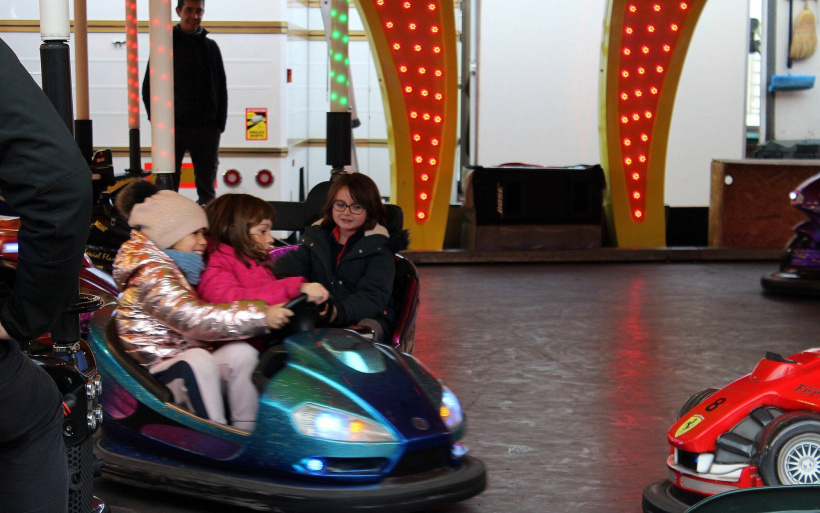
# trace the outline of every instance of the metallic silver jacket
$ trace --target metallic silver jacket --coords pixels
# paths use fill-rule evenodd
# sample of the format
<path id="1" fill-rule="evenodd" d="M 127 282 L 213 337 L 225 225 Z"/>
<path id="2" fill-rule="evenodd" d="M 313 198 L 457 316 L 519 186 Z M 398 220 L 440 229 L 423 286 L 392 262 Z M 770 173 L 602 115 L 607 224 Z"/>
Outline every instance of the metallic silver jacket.
<path id="1" fill-rule="evenodd" d="M 215 304 L 202 301 L 171 258 L 139 231 L 132 230 L 130 239 L 122 245 L 114 261 L 113 278 L 122 292 L 116 315 L 116 322 L 119 335 L 127 352 L 143 366 L 149 367 L 162 360 L 173 357 L 185 350 L 196 347 L 210 348 L 208 342 L 241 339 L 264 334 L 267 330 L 264 301 L 239 301 Z"/>

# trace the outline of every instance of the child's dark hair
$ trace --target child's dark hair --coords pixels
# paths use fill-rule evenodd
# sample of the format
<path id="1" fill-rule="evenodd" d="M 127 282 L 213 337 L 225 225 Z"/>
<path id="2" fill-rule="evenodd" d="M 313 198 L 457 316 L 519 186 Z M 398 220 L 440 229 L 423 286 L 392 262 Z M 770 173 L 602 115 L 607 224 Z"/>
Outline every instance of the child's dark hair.
<path id="1" fill-rule="evenodd" d="M 378 224 L 387 225 L 387 214 L 377 186 L 369 176 L 357 172 L 339 175 L 335 180 L 330 188 L 326 202 L 322 209 L 322 216 L 321 227 L 328 229 L 332 228 L 335 224 L 333 220 L 333 205 L 340 190 L 347 187 L 350 195 L 354 202 L 364 207 L 367 218 L 363 226 L 363 230 L 371 230 Z"/>
<path id="2" fill-rule="evenodd" d="M 249 268 L 251 259 L 261 265 L 269 266 L 269 255 L 267 250 L 257 248 L 250 234 L 250 229 L 265 220 L 275 223 L 276 217 L 275 209 L 267 202 L 257 197 L 247 194 L 223 194 L 212 200 L 206 205 L 205 210 L 210 226 L 209 231 L 211 240 L 213 244 L 208 253 L 212 252 L 221 243 L 233 247 L 236 257 Z"/>
<path id="3" fill-rule="evenodd" d="M 143 203 L 147 198 L 152 196 L 161 190 L 156 185 L 151 182 L 144 180 L 138 179 L 123 188 L 116 196 L 116 208 L 120 215 L 127 221 L 130 217 L 131 211 L 136 204 Z"/>

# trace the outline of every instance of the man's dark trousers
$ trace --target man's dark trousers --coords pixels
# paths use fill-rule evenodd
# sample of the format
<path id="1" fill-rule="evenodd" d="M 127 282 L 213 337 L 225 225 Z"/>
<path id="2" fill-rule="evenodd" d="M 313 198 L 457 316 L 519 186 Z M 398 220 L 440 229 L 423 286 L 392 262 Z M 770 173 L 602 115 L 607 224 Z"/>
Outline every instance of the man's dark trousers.
<path id="1" fill-rule="evenodd" d="M 182 160 L 187 150 L 190 155 L 194 169 L 195 181 L 199 202 L 202 206 L 215 197 L 215 183 L 219 162 L 218 156 L 221 132 L 215 127 L 198 127 L 176 126 L 175 131 L 175 169 L 174 182 L 175 190 L 179 190 Z"/>

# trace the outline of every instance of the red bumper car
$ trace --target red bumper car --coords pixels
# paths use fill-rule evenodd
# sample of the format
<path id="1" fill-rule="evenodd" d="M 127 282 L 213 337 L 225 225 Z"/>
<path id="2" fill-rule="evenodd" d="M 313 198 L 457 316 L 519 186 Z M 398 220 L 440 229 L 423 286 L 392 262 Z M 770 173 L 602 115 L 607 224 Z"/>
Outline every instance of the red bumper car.
<path id="1" fill-rule="evenodd" d="M 666 434 L 671 448 L 667 461 L 667 479 L 654 483 L 645 489 L 643 496 L 643 511 L 651 513 L 684 511 L 693 504 L 709 496 L 728 491 L 766 486 L 820 484 L 820 349 L 810 349 L 785 358 L 769 352 L 750 373 L 720 389 L 709 388 L 694 394 L 682 407 L 678 419 Z"/>

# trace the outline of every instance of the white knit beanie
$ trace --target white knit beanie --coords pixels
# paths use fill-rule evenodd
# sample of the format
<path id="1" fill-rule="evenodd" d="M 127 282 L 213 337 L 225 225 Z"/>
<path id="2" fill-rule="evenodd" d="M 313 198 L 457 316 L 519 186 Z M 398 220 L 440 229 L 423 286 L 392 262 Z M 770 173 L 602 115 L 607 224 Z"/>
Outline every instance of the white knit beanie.
<path id="1" fill-rule="evenodd" d="M 142 232 L 161 249 L 170 248 L 186 236 L 208 226 L 207 217 L 202 207 L 192 200 L 172 191 L 162 190 L 144 200 L 144 202 L 133 205 L 128 221 L 132 227 Z"/>

